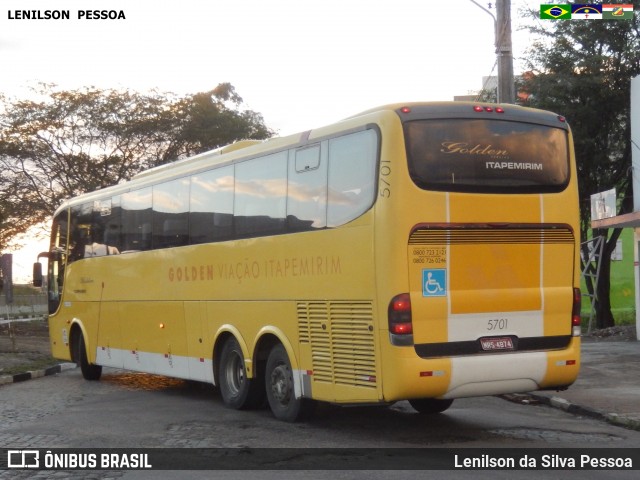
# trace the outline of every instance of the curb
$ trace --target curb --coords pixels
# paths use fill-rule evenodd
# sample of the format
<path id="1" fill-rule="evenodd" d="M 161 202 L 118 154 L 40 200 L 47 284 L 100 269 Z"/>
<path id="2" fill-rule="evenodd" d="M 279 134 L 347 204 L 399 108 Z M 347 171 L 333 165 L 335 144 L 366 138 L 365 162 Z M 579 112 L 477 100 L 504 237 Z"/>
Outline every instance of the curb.
<path id="1" fill-rule="evenodd" d="M 613 425 L 640 431 L 640 415 L 636 415 L 632 416 L 628 415 L 613 413 L 607 413 L 600 410 L 572 403 L 563 398 L 557 397 L 550 397 L 533 393 L 528 393 L 529 397 L 542 404 L 565 411 L 571 414 L 588 417 L 597 420 L 606 422 Z"/>
<path id="2" fill-rule="evenodd" d="M 64 371 L 76 368 L 76 363 L 62 363 L 43 369 L 25 372 L 12 375 L 6 375 L 0 376 L 0 386 L 2 385 L 21 382 L 33 379 L 60 373 Z"/>

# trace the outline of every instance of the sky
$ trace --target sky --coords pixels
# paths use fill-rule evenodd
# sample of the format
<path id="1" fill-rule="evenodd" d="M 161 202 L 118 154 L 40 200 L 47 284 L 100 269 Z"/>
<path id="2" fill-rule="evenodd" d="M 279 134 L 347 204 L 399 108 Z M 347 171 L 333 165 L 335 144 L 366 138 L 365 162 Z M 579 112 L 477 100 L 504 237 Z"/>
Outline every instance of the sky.
<path id="1" fill-rule="evenodd" d="M 0 94 L 20 99 L 30 95 L 29 88 L 40 82 L 53 83 L 64 89 L 77 89 L 89 86 L 146 91 L 153 89 L 184 95 L 211 90 L 221 82 L 230 82 L 244 101 L 244 106 L 262 114 L 266 125 L 282 136 L 325 125 L 373 107 L 389 103 L 424 100 L 452 100 L 454 95 L 464 95 L 482 88 L 482 77 L 496 73 L 493 18 L 469 0 L 201 0 L 0 0 Z M 532 39 L 521 27 L 534 20 L 522 18 L 519 11 L 525 5 L 538 10 L 541 0 L 511 0 L 515 75 L 523 72 L 522 58 Z M 47 247 L 46 241 L 13 253 L 16 281 L 28 281 L 34 256 Z M 70 10 L 70 20 L 18 20 L 15 10 Z M 77 19 L 79 10 L 123 10 L 125 20 Z M 495 1 L 476 0 L 483 6 L 495 14 Z"/>

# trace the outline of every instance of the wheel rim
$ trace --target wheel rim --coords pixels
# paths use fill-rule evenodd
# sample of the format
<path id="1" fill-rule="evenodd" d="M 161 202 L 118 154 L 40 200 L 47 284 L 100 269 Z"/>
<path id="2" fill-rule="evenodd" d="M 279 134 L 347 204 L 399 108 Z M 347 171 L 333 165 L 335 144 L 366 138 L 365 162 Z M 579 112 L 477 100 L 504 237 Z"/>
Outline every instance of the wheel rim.
<path id="1" fill-rule="evenodd" d="M 284 406 L 288 405 L 291 399 L 293 391 L 293 384 L 290 372 L 286 365 L 279 365 L 271 372 L 271 390 L 273 398 L 281 405 Z"/>
<path id="2" fill-rule="evenodd" d="M 232 396 L 237 396 L 240 392 L 245 382 L 245 375 L 244 364 L 241 357 L 235 353 L 226 365 L 225 372 L 225 378 L 229 391 Z"/>

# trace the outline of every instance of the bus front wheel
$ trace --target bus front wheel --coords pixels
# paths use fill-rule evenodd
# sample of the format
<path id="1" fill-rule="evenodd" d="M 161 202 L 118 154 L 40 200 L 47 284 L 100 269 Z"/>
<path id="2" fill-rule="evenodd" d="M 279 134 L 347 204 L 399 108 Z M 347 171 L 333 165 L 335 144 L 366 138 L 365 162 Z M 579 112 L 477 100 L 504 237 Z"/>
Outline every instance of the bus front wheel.
<path id="1" fill-rule="evenodd" d="M 246 409 L 260 407 L 264 402 L 264 385 L 260 378 L 256 376 L 252 379 L 248 379 L 245 365 L 243 352 L 236 338 L 230 337 L 223 345 L 220 356 L 219 379 L 221 396 L 225 405 L 234 409 Z"/>
<path id="2" fill-rule="evenodd" d="M 291 422 L 305 419 L 312 413 L 315 402 L 309 399 L 301 398 L 296 398 L 293 377 L 293 373 L 289 359 L 286 350 L 283 345 L 277 344 L 271 351 L 267 359 L 265 375 L 266 389 L 267 398 L 271 409 L 275 417 L 280 420 Z"/>
<path id="3" fill-rule="evenodd" d="M 83 378 L 92 381 L 100 379 L 102 371 L 102 366 L 89 363 L 87 354 L 85 341 L 82 332 L 78 332 L 74 344 L 75 349 L 74 358 L 78 366 L 80 367 Z"/>
<path id="4" fill-rule="evenodd" d="M 418 412 L 422 414 L 435 414 L 443 412 L 449 408 L 453 404 L 453 399 L 438 399 L 427 398 L 423 399 L 415 399 L 409 400 L 410 405 Z"/>

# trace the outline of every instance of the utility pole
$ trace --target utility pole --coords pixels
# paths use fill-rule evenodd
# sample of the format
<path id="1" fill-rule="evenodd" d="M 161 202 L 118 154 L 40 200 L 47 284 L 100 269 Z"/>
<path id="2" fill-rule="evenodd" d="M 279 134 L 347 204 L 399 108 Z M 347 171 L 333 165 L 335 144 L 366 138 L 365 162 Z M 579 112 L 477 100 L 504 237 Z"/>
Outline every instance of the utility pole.
<path id="1" fill-rule="evenodd" d="M 496 8 L 497 16 L 495 37 L 496 52 L 498 59 L 498 91 L 497 93 L 498 103 L 515 103 L 515 90 L 513 68 L 512 41 L 511 32 L 511 0 L 496 0 Z"/>
<path id="2" fill-rule="evenodd" d="M 497 103 L 515 103 L 515 89 L 513 71 L 512 40 L 511 39 L 511 7 L 510 0 L 496 0 L 495 4 L 497 13 L 497 18 L 486 8 L 474 0 L 469 0 L 490 15 L 494 21 L 494 31 L 496 52 L 498 59 L 498 76 Z M 488 7 L 491 8 L 491 2 Z"/>
<path id="3" fill-rule="evenodd" d="M 0 273 L 1 286 L 0 291 L 4 291 L 7 307 L 13 303 L 13 281 L 12 274 L 13 254 L 2 254 L 0 257 Z"/>

